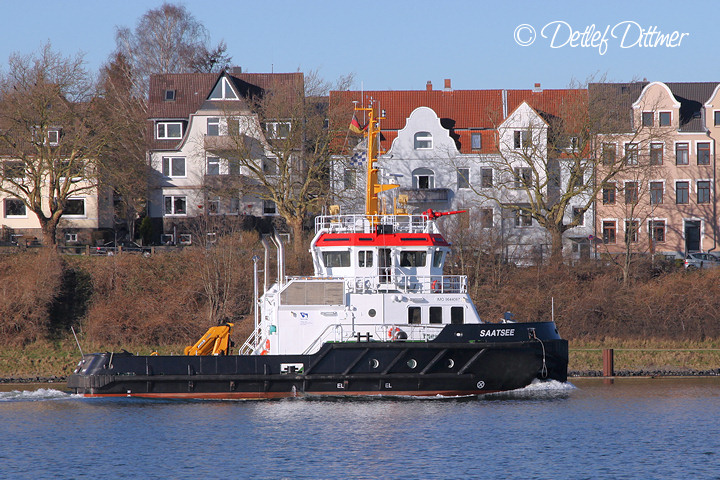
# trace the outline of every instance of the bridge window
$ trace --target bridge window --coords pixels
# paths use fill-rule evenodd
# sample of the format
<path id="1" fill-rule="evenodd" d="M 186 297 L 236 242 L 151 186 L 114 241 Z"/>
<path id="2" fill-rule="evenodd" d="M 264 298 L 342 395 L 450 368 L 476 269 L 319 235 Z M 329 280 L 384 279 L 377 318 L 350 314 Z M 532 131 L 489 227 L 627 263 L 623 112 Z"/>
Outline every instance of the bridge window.
<path id="1" fill-rule="evenodd" d="M 435 251 L 433 257 L 433 266 L 434 268 L 438 268 L 442 267 L 443 253 L 442 251 Z"/>
<path id="2" fill-rule="evenodd" d="M 358 251 L 358 267 L 373 267 L 373 251 Z"/>
<path id="3" fill-rule="evenodd" d="M 430 307 L 429 310 L 429 323 L 432 324 L 441 324 L 442 322 L 442 307 Z"/>
<path id="4" fill-rule="evenodd" d="M 424 267 L 426 263 L 427 252 L 423 251 L 405 251 L 400 253 L 400 267 Z"/>
<path id="5" fill-rule="evenodd" d="M 420 324 L 421 322 L 421 308 L 419 307 L 408 307 L 408 324 Z"/>
<path id="6" fill-rule="evenodd" d="M 454 324 L 463 324 L 464 322 L 464 309 L 463 307 L 453 306 L 455 307 L 451 307 L 451 323 Z"/>
<path id="7" fill-rule="evenodd" d="M 323 262 L 326 268 L 343 267 L 350 267 L 350 251 L 331 251 L 329 252 L 323 252 Z"/>

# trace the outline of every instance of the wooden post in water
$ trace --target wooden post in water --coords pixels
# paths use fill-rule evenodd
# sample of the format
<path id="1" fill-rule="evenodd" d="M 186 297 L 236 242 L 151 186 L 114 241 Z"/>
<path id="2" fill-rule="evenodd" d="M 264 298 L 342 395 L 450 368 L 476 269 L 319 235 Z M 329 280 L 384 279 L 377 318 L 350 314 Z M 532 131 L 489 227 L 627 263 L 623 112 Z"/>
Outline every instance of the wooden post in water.
<path id="1" fill-rule="evenodd" d="M 615 376 L 614 367 L 614 349 L 603 349 L 602 353 L 603 361 L 603 376 L 608 377 Z"/>

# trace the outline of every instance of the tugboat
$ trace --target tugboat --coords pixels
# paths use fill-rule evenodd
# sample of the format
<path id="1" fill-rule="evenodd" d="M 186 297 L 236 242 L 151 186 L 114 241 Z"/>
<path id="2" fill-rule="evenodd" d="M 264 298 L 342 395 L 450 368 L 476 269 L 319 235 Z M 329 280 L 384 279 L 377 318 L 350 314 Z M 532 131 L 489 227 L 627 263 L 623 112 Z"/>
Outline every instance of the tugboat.
<path id="1" fill-rule="evenodd" d="M 277 236 L 273 239 L 278 251 L 278 280 L 256 299 L 254 330 L 235 355 L 231 354 L 229 338 L 233 323 L 211 328 L 195 345 L 186 348 L 183 356 L 144 356 L 114 352 L 84 354 L 67 386 L 76 393 L 89 397 L 121 396 L 158 398 L 261 399 L 303 396 L 453 396 L 482 394 L 523 388 L 537 379 L 567 381 L 568 342 L 560 337 L 553 321 L 525 323 L 483 323 L 467 292 L 467 277 L 443 274 L 443 266 L 451 247 L 437 227 L 437 218 L 459 212 L 436 212 L 429 210 L 419 215 L 379 213 L 379 194 L 394 186 L 378 184 L 377 160 L 380 116 L 374 106 L 357 109 L 368 113 L 366 213 L 342 216 L 336 209 L 315 219 L 315 235 L 310 246 L 315 274 L 311 277 L 285 277 L 282 242 Z M 263 242 L 266 249 L 265 287 L 267 283 L 268 241 Z M 255 291 L 259 289 L 256 268 Z"/>

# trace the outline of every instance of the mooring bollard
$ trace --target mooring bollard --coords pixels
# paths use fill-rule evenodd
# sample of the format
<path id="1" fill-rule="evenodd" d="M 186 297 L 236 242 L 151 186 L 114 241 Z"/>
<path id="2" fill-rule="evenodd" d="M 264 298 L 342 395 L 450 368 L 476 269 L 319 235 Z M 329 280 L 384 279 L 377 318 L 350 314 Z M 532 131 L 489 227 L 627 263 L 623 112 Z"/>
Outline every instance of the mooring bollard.
<path id="1" fill-rule="evenodd" d="M 603 376 L 608 377 L 615 376 L 614 367 L 614 349 L 603 349 L 602 355 L 603 357 Z"/>

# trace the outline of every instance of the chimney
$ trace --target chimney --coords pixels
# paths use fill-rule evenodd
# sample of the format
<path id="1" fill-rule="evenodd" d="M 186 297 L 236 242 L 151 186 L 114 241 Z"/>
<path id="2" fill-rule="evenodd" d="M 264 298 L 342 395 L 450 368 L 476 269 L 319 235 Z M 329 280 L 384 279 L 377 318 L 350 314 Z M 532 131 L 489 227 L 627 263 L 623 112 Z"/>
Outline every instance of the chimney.
<path id="1" fill-rule="evenodd" d="M 432 91 L 432 83 L 431 81 L 427 81 L 426 88 L 427 91 Z"/>
<path id="2" fill-rule="evenodd" d="M 541 83 L 535 83 L 534 86 L 533 92 L 542 92 Z"/>
<path id="3" fill-rule="evenodd" d="M 445 79 L 444 82 L 444 90 L 446 91 L 450 91 L 451 89 L 451 79 Z"/>
<path id="4" fill-rule="evenodd" d="M 242 72 L 242 67 L 238 66 L 234 66 L 229 69 L 231 74 L 235 75 L 236 74 L 241 74 Z"/>

